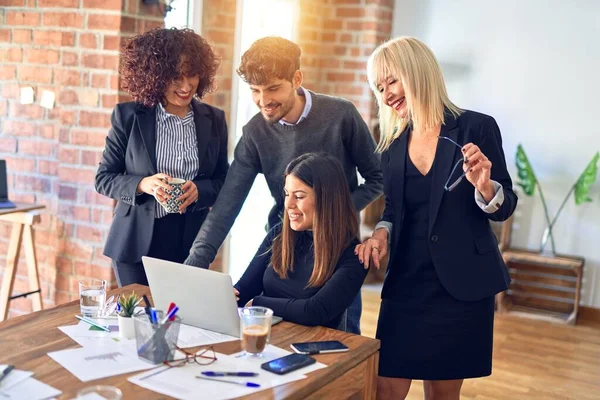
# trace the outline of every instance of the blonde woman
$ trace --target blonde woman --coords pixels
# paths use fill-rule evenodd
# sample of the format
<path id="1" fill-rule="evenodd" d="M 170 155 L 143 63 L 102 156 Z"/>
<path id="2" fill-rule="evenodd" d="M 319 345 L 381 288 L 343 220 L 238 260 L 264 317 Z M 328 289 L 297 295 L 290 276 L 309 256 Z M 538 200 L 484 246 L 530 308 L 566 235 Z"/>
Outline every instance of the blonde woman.
<path id="1" fill-rule="evenodd" d="M 384 176 L 385 211 L 371 238 L 356 247 L 355 251 L 364 265 L 379 267 L 380 260 L 390 250 L 390 260 L 383 288 L 377 335 L 381 342 L 378 389 L 378 399 L 404 399 L 408 393 L 412 379 L 424 380 L 425 399 L 459 399 L 463 379 L 491 375 L 492 360 L 494 295 L 508 288 L 510 280 L 488 220 L 505 221 L 514 211 L 517 201 L 506 166 L 499 127 L 491 116 L 460 109 L 449 100 L 440 68 L 431 50 L 416 38 L 402 37 L 385 42 L 375 50 L 368 62 L 368 77 L 379 104 L 381 138 L 378 148 L 382 153 L 382 168 Z"/>

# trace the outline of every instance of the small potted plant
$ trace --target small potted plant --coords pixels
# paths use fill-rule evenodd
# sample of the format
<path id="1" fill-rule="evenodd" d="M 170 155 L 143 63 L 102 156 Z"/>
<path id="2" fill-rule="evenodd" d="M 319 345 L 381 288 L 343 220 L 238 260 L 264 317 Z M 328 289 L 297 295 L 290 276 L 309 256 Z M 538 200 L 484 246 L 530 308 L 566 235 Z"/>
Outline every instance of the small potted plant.
<path id="1" fill-rule="evenodd" d="M 118 316 L 119 336 L 125 339 L 131 339 L 135 338 L 135 328 L 133 316 L 135 313 L 136 306 L 141 302 L 142 298 L 133 291 L 128 297 L 124 293 L 119 297 L 118 304 Z"/>

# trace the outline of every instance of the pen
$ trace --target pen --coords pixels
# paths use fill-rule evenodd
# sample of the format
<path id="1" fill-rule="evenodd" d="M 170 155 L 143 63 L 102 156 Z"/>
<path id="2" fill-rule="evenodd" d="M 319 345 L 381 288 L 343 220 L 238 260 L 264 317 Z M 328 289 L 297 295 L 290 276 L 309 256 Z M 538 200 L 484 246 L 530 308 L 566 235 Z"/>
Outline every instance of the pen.
<path id="1" fill-rule="evenodd" d="M 235 384 L 253 388 L 257 388 L 261 386 L 260 385 L 256 383 L 246 381 L 236 380 L 230 380 L 215 378 L 211 378 L 204 376 L 196 376 L 196 378 L 201 379 L 209 380 L 227 383 Z"/>
<path id="2" fill-rule="evenodd" d="M 209 371 L 205 371 L 200 373 L 202 374 L 202 375 L 210 377 L 234 376 L 241 377 L 255 377 L 259 375 L 258 373 L 250 372 L 229 372 Z"/>
<path id="3" fill-rule="evenodd" d="M 145 304 L 145 311 L 151 323 L 154 323 L 152 316 L 150 303 L 146 295 L 143 295 L 143 297 Z"/>
<path id="4" fill-rule="evenodd" d="M 75 315 L 77 319 L 99 328 L 107 332 L 110 332 L 110 329 L 106 326 L 100 324 L 90 319 L 77 315 Z"/>
<path id="5" fill-rule="evenodd" d="M 170 310 L 164 318 L 162 322 L 160 323 L 164 325 L 167 321 L 172 320 L 174 320 L 174 317 L 177 312 L 179 308 L 176 306 Z M 172 302 L 171 304 L 173 304 Z"/>
<path id="6" fill-rule="evenodd" d="M 14 365 L 9 365 L 1 372 L 0 373 L 0 381 L 1 381 L 14 369 Z"/>

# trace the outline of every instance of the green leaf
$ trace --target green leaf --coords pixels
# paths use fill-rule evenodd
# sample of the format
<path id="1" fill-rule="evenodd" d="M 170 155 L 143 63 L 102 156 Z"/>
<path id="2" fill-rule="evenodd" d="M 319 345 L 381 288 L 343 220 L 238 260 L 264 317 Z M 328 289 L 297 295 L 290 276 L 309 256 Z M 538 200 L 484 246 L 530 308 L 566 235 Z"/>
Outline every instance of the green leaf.
<path id="1" fill-rule="evenodd" d="M 596 179 L 598 168 L 597 164 L 600 158 L 600 152 L 597 152 L 579 178 L 575 184 L 575 201 L 577 206 L 585 202 L 591 202 L 592 200 L 589 196 L 589 190 L 591 186 L 592 186 Z"/>
<path id="2" fill-rule="evenodd" d="M 519 181 L 517 183 L 523 190 L 526 195 L 531 196 L 534 194 L 537 181 L 535 174 L 526 154 L 521 144 L 519 144 L 517 148 L 516 159 L 516 166 L 518 170 L 518 175 Z"/>

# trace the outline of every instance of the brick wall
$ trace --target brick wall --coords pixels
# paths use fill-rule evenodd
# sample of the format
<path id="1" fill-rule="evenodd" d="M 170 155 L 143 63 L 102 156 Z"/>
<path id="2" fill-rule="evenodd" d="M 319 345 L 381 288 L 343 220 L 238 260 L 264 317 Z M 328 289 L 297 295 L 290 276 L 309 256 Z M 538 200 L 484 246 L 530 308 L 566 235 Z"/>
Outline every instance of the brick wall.
<path id="1" fill-rule="evenodd" d="M 10 197 L 16 201 L 44 204 L 47 208 L 42 215 L 42 223 L 35 228 L 35 239 L 45 308 L 78 298 L 77 279 L 89 276 L 113 280 L 109 259 L 101 255 L 102 248 L 111 219 L 112 201 L 96 193 L 93 186 L 94 177 L 110 122 L 110 113 L 115 104 L 129 98 L 118 90 L 119 47 L 122 38 L 163 24 L 163 19 L 156 8 L 143 6 L 140 0 L 0 0 L 0 124 L 0 158 L 7 159 Z M 5 264 L 10 224 L 0 223 L 0 266 Z M 20 105 L 18 98 L 22 86 L 33 86 L 36 96 L 35 104 Z M 25 263 L 20 261 L 14 293 L 28 290 Z M 55 108 L 49 111 L 38 104 L 43 90 L 52 90 L 56 96 Z M 11 315 L 29 312 L 32 306 L 27 298 L 11 302 Z"/>
<path id="2" fill-rule="evenodd" d="M 391 35 L 394 0 L 301 0 L 301 7 L 298 42 L 303 51 L 302 62 L 306 86 L 316 91 L 347 98 L 354 103 L 367 123 L 372 127 L 377 117 L 374 97 L 367 83 L 366 64 L 368 57 L 377 46 Z"/>

